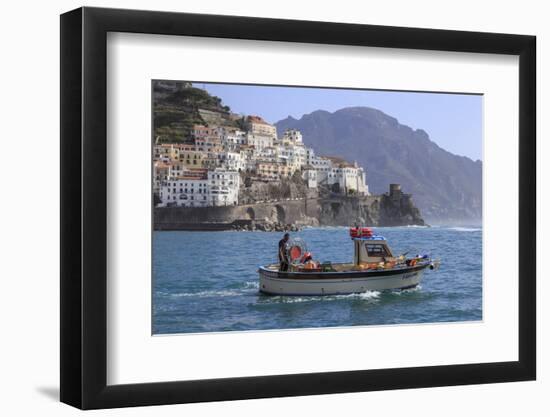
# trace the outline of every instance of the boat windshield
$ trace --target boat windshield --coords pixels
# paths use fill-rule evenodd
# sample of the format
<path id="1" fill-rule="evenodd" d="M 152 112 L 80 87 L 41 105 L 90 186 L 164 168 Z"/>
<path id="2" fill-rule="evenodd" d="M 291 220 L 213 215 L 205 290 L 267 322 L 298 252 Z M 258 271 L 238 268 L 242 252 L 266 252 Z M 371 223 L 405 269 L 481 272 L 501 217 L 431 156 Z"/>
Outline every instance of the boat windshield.
<path id="1" fill-rule="evenodd" d="M 366 246 L 367 254 L 370 257 L 386 257 L 391 256 L 391 255 L 385 244 L 366 243 L 365 246 Z"/>

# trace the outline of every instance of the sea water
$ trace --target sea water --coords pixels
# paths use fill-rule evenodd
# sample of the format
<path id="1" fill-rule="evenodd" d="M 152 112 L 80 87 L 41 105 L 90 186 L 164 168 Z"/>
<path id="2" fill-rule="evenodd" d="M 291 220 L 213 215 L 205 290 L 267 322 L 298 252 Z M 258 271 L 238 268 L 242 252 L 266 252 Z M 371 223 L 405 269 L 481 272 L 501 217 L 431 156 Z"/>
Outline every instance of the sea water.
<path id="1" fill-rule="evenodd" d="M 262 296 L 258 290 L 258 266 L 276 262 L 278 245 L 283 233 L 224 231 L 220 232 L 156 231 L 153 237 L 153 334 L 238 331 L 398 324 L 473 321 L 482 320 L 482 229 L 478 227 L 396 227 L 392 228 L 375 228 L 375 233 L 385 236 L 395 256 L 408 251 L 408 256 L 427 253 L 442 261 L 438 270 L 426 270 L 420 285 L 414 289 L 390 291 L 372 291 L 360 294 L 328 296 Z M 317 261 L 350 262 L 353 256 L 353 246 L 346 227 L 325 227 L 305 229 L 290 236 L 302 238 Z"/>

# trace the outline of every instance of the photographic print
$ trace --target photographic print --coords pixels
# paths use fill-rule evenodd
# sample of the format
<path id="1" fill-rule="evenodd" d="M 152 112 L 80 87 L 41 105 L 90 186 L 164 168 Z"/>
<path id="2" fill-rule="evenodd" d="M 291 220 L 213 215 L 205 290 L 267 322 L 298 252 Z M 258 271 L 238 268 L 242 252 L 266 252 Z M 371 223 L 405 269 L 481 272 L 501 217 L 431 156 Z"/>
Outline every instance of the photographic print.
<path id="1" fill-rule="evenodd" d="M 482 320 L 482 178 L 483 95 L 476 94 L 377 90 L 218 83 L 177 80 L 152 80 L 153 307 L 152 334 L 174 334 L 476 321 Z"/>

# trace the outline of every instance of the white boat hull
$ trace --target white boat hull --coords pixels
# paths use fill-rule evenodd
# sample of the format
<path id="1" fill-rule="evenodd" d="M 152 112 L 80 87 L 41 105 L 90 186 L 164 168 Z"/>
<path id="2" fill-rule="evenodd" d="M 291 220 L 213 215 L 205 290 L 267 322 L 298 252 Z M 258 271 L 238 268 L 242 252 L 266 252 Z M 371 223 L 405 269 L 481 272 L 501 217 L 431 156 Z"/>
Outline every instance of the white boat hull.
<path id="1" fill-rule="evenodd" d="M 299 274 L 274 271 L 261 267 L 259 271 L 260 279 L 259 288 L 262 293 L 273 295 L 327 295 L 361 293 L 361 292 L 411 288 L 416 286 L 420 283 L 425 266 L 414 268 L 410 268 L 390 274 L 373 271 L 366 273 L 349 273 L 345 274 L 331 273 L 312 274 L 304 273 Z"/>

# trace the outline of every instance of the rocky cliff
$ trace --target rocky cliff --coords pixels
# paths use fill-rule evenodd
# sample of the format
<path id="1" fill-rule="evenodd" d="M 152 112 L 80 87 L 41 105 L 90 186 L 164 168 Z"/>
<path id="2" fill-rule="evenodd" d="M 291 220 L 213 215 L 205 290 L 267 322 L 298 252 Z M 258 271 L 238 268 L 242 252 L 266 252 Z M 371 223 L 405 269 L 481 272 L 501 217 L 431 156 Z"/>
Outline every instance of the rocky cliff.
<path id="1" fill-rule="evenodd" d="M 357 223 L 362 225 L 373 226 L 392 226 L 415 225 L 426 225 L 419 211 L 414 205 L 410 197 L 404 196 L 398 200 L 392 199 L 389 195 L 383 194 L 383 195 L 363 197 L 348 197 L 336 199 L 319 199 L 319 224 L 324 225 L 347 226 Z"/>
<path id="2" fill-rule="evenodd" d="M 176 207 L 154 208 L 154 230 L 228 230 L 232 229 L 259 230 L 292 230 L 304 226 L 349 226 L 358 223 L 369 226 L 425 225 L 418 209 L 414 204 L 410 195 L 392 192 L 374 196 L 341 196 L 291 199 L 233 206 L 196 208 L 188 207 Z"/>

